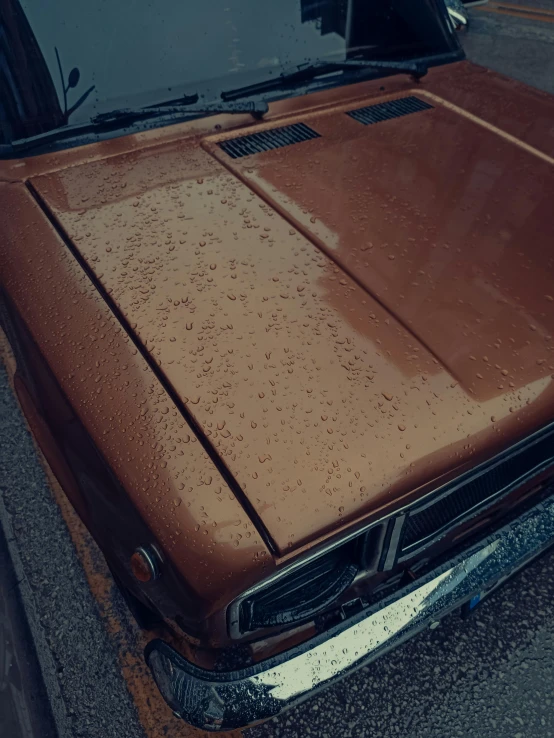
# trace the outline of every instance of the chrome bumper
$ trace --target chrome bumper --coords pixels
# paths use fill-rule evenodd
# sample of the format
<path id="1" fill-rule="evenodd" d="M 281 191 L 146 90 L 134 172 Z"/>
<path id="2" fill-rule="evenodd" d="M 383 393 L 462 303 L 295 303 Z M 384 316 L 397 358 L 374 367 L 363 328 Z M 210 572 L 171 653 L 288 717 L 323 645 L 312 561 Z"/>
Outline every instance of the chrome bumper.
<path id="1" fill-rule="evenodd" d="M 238 728 L 269 718 L 373 660 L 497 582 L 507 578 L 554 543 L 554 498 L 549 498 L 462 555 L 383 601 L 301 645 L 264 662 L 237 671 L 215 672 L 202 669 L 187 661 L 165 642 L 156 640 L 147 645 L 145 656 L 162 694 L 175 713 L 196 727 L 214 731 Z"/>

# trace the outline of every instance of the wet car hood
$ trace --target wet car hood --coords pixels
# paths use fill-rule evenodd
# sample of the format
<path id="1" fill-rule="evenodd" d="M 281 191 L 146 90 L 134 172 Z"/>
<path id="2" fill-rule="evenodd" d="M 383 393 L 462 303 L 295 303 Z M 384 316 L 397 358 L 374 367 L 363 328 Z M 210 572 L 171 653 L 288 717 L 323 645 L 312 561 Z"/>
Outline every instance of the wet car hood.
<path id="1" fill-rule="evenodd" d="M 366 125 L 339 106 L 248 128 L 242 135 L 302 123 L 318 135 L 292 144 L 289 131 L 278 134 L 279 148 L 265 142 L 259 152 L 233 158 L 224 142 L 241 134 L 185 139 L 32 178 L 32 186 L 130 325 L 247 497 L 281 553 L 339 527 L 383 510 L 425 483 L 499 449 L 553 417 L 554 272 L 550 205 L 554 191 L 553 165 L 549 157 L 436 96 L 418 90 L 395 97 L 415 97 L 427 103 L 426 109 Z M 358 103 L 357 108 L 389 101 L 385 98 Z"/>

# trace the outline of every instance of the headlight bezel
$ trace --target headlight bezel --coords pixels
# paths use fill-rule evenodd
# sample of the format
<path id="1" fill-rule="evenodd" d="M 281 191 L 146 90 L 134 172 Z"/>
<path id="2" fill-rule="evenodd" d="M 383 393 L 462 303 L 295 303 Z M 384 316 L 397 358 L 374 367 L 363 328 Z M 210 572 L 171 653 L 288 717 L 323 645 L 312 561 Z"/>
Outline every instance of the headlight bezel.
<path id="1" fill-rule="evenodd" d="M 247 590 L 229 604 L 227 611 L 228 633 L 233 640 L 242 640 L 263 632 L 289 629 L 307 622 L 329 609 L 352 584 L 360 573 L 370 573 L 378 567 L 380 551 L 384 541 L 387 523 L 379 522 L 360 530 L 352 532 L 348 537 L 332 542 L 312 552 L 306 557 L 302 558 L 275 572 L 271 576 Z M 288 581 L 293 581 L 304 573 L 308 577 L 312 567 L 326 557 L 337 556 L 345 558 L 344 574 L 338 577 L 335 589 L 328 594 L 318 607 L 299 609 L 297 613 L 298 617 L 285 617 L 278 621 L 264 625 L 257 623 L 252 628 L 244 627 L 245 623 L 243 612 L 250 598 L 261 595 L 274 586 L 281 586 Z"/>

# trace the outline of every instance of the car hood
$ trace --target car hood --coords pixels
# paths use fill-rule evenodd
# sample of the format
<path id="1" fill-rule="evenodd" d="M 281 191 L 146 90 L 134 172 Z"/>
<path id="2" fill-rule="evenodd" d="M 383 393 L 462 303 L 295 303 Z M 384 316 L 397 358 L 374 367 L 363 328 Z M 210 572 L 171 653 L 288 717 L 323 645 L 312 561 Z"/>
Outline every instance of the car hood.
<path id="1" fill-rule="evenodd" d="M 192 137 L 31 178 L 32 190 L 59 225 L 108 300 L 119 310 L 202 436 L 240 486 L 242 493 L 281 554 L 396 505 L 429 482 L 497 451 L 553 417 L 554 274 L 550 209 L 554 187 L 551 159 L 536 150 L 435 95 L 417 89 L 394 97 L 404 100 L 391 106 L 389 96 L 343 106 L 335 105 L 222 136 Z M 265 135 L 229 146 L 228 139 L 258 132 Z M 351 117 L 350 110 L 378 104 L 382 107 Z M 172 452 L 186 455 L 186 438 Z"/>

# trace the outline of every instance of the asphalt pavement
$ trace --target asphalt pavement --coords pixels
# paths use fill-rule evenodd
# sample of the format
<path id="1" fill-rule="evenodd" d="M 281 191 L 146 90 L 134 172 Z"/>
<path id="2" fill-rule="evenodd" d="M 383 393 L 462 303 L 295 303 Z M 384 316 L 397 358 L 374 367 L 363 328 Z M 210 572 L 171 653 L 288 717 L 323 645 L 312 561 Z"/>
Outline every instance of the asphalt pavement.
<path id="1" fill-rule="evenodd" d="M 0 527 L 0 736 L 12 738 L 25 738 L 36 735 L 42 738 L 56 738 L 56 730 L 43 682 L 19 587 L 20 580 L 13 564 L 10 545 Z"/>
<path id="2" fill-rule="evenodd" d="M 137 687 L 121 664 L 141 661 L 140 648 L 122 647 L 120 635 L 113 635 L 129 626 L 123 615 L 107 628 L 105 606 L 91 593 L 90 561 L 87 569 L 56 503 L 14 399 L 4 371 L 0 370 L 0 589 L 3 628 L 0 655 L 0 738 L 117 738 L 181 738 L 191 732 L 171 717 L 161 725 L 143 719 L 153 700 L 149 697 L 138 711 Z M 387 656 L 276 719 L 245 732 L 245 738 L 291 738 L 313 736 L 320 738 L 390 738 L 450 738 L 472 736 L 480 738 L 541 738 L 554 735 L 554 552 L 550 552 L 492 595 L 467 621 L 452 613 L 437 628 L 423 632 Z M 554 93 L 554 24 L 477 8 L 471 14 L 471 29 L 463 38 L 470 59 Z M 523 5 L 554 11 L 554 0 L 518 0 Z M 121 613 L 125 609 L 116 589 L 110 589 L 110 607 Z"/>
<path id="3" fill-rule="evenodd" d="M 83 567 L 48 482 L 8 382 L 7 374 L 0 364 L 0 528 L 7 543 L 11 560 L 13 587 L 17 590 L 29 627 L 28 634 L 33 641 L 25 644 L 33 654 L 35 668 L 30 668 L 49 704 L 58 738 L 145 738 L 125 681 L 119 667 L 117 649 L 100 616 L 98 605 L 89 588 Z M 46 726 L 35 720 L 32 729 L 20 722 L 23 738 L 51 738 Z M 40 713 L 46 709 L 37 692 L 36 706 L 29 705 L 30 714 Z M 0 704 L 2 710 L 8 710 L 7 696 Z M 0 738 L 14 738 L 8 732 Z M 16 623 L 17 614 L 10 620 Z M 2 645 L 7 648 L 7 638 Z M 3 579 L 10 575 L 3 572 Z"/>
<path id="4" fill-rule="evenodd" d="M 508 11 L 498 12 L 499 2 L 470 10 L 470 22 L 469 31 L 460 35 L 467 56 L 470 60 L 530 85 L 554 94 L 554 0 L 513 0 L 504 4 Z M 508 14 L 515 7 L 519 6 L 528 13 L 527 18 Z M 535 16 L 534 10 L 544 10 L 546 15 L 539 15 L 543 20 L 532 20 Z"/>

